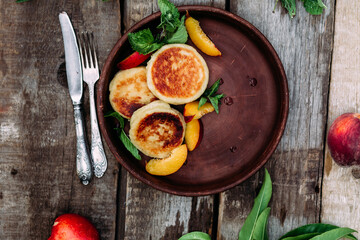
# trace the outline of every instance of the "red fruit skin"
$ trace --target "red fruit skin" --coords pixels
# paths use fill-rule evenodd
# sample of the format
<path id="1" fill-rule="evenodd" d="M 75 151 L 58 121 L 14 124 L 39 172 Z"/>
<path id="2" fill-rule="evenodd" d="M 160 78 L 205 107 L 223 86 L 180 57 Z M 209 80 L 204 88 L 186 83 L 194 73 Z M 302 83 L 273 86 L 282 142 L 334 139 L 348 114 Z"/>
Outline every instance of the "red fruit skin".
<path id="1" fill-rule="evenodd" d="M 354 113 L 346 113 L 339 116 L 332 124 L 329 130 L 327 141 L 330 152 L 332 157 L 336 163 L 342 166 L 360 165 L 360 114 Z"/>
<path id="2" fill-rule="evenodd" d="M 204 127 L 202 122 L 201 119 L 197 119 L 199 120 L 200 128 L 199 138 L 197 143 L 194 149 L 196 149 L 200 144 L 203 138 L 204 132 Z"/>
<path id="3" fill-rule="evenodd" d="M 75 214 L 63 214 L 56 219 L 52 228 L 51 236 L 47 240 L 70 240 L 68 239 L 75 240 L 100 240 L 98 232 L 92 224 L 92 223 L 85 218 L 79 215 Z"/>
<path id="4" fill-rule="evenodd" d="M 142 63 L 146 60 L 151 56 L 151 54 L 143 55 L 137 52 L 135 52 L 133 53 L 125 59 L 117 64 L 117 66 L 120 70 L 124 70 L 136 67 Z"/>
<path id="5" fill-rule="evenodd" d="M 184 114 L 184 119 L 186 123 L 190 122 L 195 116 L 196 115 L 186 116 Z"/>

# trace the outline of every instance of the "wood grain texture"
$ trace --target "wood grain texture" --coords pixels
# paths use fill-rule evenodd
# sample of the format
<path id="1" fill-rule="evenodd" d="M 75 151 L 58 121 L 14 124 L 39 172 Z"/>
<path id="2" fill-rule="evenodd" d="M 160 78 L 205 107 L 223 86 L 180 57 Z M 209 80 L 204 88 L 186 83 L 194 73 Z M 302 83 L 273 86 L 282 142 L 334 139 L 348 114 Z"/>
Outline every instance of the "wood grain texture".
<path id="1" fill-rule="evenodd" d="M 99 44 L 99 55 L 101 64 L 120 34 L 120 7 L 117 1 L 104 3 L 96 0 L 76 1 L 55 1 L 50 4 L 45 0 L 39 0 L 18 4 L 13 1 L 0 2 L 0 147 L 0 239 L 47 239 L 50 235 L 51 227 L 56 217 L 67 212 L 78 213 L 90 219 L 99 230 L 103 239 L 115 239 L 116 197 L 118 173 L 118 165 L 108 150 L 109 167 L 103 179 L 94 179 L 89 186 L 83 186 L 78 179 L 75 169 L 75 157 L 76 149 L 73 110 L 67 87 L 64 65 L 64 51 L 58 15 L 61 11 L 67 11 L 71 18 L 76 29 L 83 28 L 94 31 Z"/>
<path id="2" fill-rule="evenodd" d="M 192 198 L 175 196 L 155 190 L 139 181 L 131 176 L 124 170 L 121 170 L 125 177 L 122 177 L 122 195 L 119 199 L 124 199 L 125 203 L 123 208 L 119 214 L 122 217 L 120 221 L 118 239 L 134 240 L 143 239 L 161 239 L 165 240 L 178 238 L 185 233 L 192 231 L 203 231 L 211 234 L 213 223 L 213 214 L 214 196 Z M 143 18 L 153 13 L 158 11 L 157 0 L 152 2 L 142 1 L 125 1 L 124 24 L 126 30 Z M 189 1 L 171 1 L 176 5 L 189 5 L 193 4 L 208 5 L 225 8 L 225 1 Z"/>
<path id="3" fill-rule="evenodd" d="M 360 2 L 341 1 L 337 1 L 336 8 L 334 44 L 334 48 L 331 75 L 328 117 L 328 128 L 339 115 L 348 112 L 360 112 L 360 106 L 359 102 L 360 94 L 360 86 L 358 81 L 360 73 L 360 50 L 359 46 L 360 40 Z M 360 207 L 358 203 L 360 202 L 360 186 L 359 173 L 359 168 L 355 167 L 349 168 L 340 167 L 333 161 L 327 147 L 326 149 L 325 166 L 322 194 L 322 209 L 321 218 L 322 222 L 334 224 L 353 228 L 360 232 Z"/>
<path id="4" fill-rule="evenodd" d="M 318 222 L 320 214 L 320 198 L 324 136 L 325 130 L 329 73 L 331 56 L 334 15 L 334 0 L 325 1 L 327 8 L 324 14 L 320 16 L 312 16 L 306 13 L 302 5 L 298 2 L 296 18 L 291 19 L 279 4 L 273 13 L 275 1 L 247 1 L 239 0 L 230 2 L 230 11 L 247 20 L 260 30 L 273 45 L 283 63 L 287 75 L 289 87 L 290 106 L 288 120 L 284 135 L 277 149 L 265 167 L 268 168 L 273 181 L 273 196 L 270 206 L 272 208 L 269 223 L 269 239 L 276 239 L 289 230 L 303 224 Z M 239 231 L 252 206 L 254 197 L 261 185 L 262 176 L 257 174 L 239 186 L 222 194 L 220 200 L 218 239 L 236 239 Z"/>

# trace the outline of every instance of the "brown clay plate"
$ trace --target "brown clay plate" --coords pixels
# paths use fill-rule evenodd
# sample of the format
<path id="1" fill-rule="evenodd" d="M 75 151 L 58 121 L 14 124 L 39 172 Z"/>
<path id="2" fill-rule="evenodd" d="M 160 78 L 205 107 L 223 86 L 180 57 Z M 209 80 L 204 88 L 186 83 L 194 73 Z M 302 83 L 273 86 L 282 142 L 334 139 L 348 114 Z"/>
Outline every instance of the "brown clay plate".
<path id="1" fill-rule="evenodd" d="M 222 53 L 222 57 L 210 57 L 200 52 L 208 64 L 210 75 L 209 84 L 213 84 L 220 76 L 225 82 L 220 86 L 219 91 L 232 99 L 232 105 L 225 104 L 223 99 L 219 114 L 213 113 L 204 116 L 202 120 L 204 127 L 204 133 L 202 141 L 199 147 L 189 154 L 186 164 L 176 173 L 165 177 L 152 176 L 145 171 L 145 165 L 146 157 L 139 161 L 132 157 L 122 145 L 113 129 L 117 123 L 112 119 L 104 118 L 104 113 L 112 110 L 109 101 L 109 83 L 117 71 L 116 64 L 128 56 L 132 51 L 127 39 L 127 33 L 117 42 L 106 61 L 97 86 L 97 110 L 102 134 L 115 157 L 134 177 L 155 188 L 173 194 L 188 196 L 195 196 L 213 194 L 226 190 L 244 181 L 262 167 L 272 154 L 280 140 L 284 130 L 288 113 L 288 90 L 286 76 L 281 62 L 274 49 L 265 37 L 252 25 L 243 19 L 226 11 L 212 7 L 200 6 L 183 6 L 178 8 L 181 14 L 188 10 L 191 16 L 200 21 L 202 28 L 213 41 Z M 154 31 L 159 23 L 160 13 L 155 13 L 136 24 L 128 32 L 132 32 L 149 27 Z M 193 45 L 190 39 L 187 44 Z"/>

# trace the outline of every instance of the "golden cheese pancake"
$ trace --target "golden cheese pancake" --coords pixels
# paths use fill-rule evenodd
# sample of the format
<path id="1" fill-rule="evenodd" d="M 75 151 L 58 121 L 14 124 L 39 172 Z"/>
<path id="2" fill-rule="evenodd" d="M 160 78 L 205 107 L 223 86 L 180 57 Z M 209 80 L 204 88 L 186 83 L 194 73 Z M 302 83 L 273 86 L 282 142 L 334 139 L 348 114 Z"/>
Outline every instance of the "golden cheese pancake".
<path id="1" fill-rule="evenodd" d="M 135 111 L 130 120 L 130 125 L 129 136 L 132 143 L 143 153 L 148 156 L 158 158 L 164 158 L 170 155 L 171 151 L 182 144 L 184 138 L 186 125 L 182 114 L 178 111 L 170 107 L 170 105 L 162 101 L 157 100 Z"/>
<path id="2" fill-rule="evenodd" d="M 169 44 L 164 46 L 152 55 L 147 65 L 147 79 L 148 87 L 155 96 L 168 103 L 178 105 L 187 103 L 195 100 L 201 96 L 207 87 L 209 75 L 209 71 L 206 63 L 202 56 L 191 46 L 184 44 Z"/>
<path id="3" fill-rule="evenodd" d="M 126 70 L 119 71 L 115 76 L 110 83 L 109 87 L 110 95 L 110 102 L 114 110 L 125 118 L 130 119 L 134 111 L 147 104 L 157 99 L 151 92 L 147 87 L 146 74 L 146 67 L 137 67 Z"/>

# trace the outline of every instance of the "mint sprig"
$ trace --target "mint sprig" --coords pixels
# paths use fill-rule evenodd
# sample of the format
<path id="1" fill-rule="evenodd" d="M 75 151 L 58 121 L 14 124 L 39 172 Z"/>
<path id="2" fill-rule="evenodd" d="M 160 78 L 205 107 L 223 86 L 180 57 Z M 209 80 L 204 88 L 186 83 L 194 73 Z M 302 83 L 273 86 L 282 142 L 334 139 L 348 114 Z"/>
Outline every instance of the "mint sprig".
<path id="1" fill-rule="evenodd" d="M 217 114 L 218 112 L 219 114 L 219 107 L 220 99 L 224 97 L 226 95 L 222 94 L 216 94 L 217 91 L 220 85 L 221 79 L 220 77 L 211 87 L 205 90 L 199 101 L 199 104 L 198 109 L 202 106 L 209 100 L 209 101 L 213 106 Z"/>
<path id="2" fill-rule="evenodd" d="M 122 116 L 117 112 L 113 111 L 114 112 L 110 112 L 104 115 L 104 117 L 112 117 L 116 118 L 119 122 L 120 127 L 118 128 L 114 128 L 114 129 L 117 133 L 119 138 L 125 147 L 136 159 L 141 160 L 141 157 L 138 150 L 133 144 L 128 137 L 124 131 L 125 122 Z"/>
<path id="3" fill-rule="evenodd" d="M 303 3 L 305 9 L 309 14 L 314 15 L 319 15 L 323 13 L 323 11 L 326 7 L 326 5 L 321 1 L 323 0 L 301 0 Z M 296 14 L 296 0 L 280 0 L 282 5 L 288 12 L 288 13 L 292 19 Z M 277 6 L 278 0 L 276 0 L 275 8 Z"/>
<path id="4" fill-rule="evenodd" d="M 172 3 L 167 0 L 158 0 L 158 5 L 161 12 L 160 24 L 156 27 L 162 29 L 161 33 L 155 37 L 149 28 L 133 33 L 129 33 L 128 37 L 130 44 L 134 51 L 136 51 L 144 55 L 148 54 L 162 47 L 163 45 L 171 43 L 184 43 L 188 40 L 188 35 L 184 24 L 185 20 L 185 15 L 180 20 L 180 14 L 177 8 Z"/>

